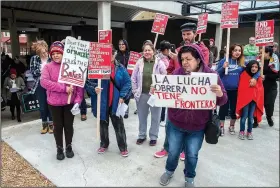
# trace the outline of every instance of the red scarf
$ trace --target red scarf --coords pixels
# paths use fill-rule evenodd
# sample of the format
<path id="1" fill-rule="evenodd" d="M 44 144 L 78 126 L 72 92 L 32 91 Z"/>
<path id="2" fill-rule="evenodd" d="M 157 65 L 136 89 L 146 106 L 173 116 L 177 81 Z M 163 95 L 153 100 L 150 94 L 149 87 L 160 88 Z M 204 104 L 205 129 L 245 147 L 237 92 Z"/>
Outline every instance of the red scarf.
<path id="1" fill-rule="evenodd" d="M 262 79 L 261 77 L 258 78 L 256 86 L 252 87 L 250 87 L 249 82 L 251 78 L 251 76 L 245 71 L 240 75 L 240 79 L 239 83 L 237 101 L 236 110 L 236 114 L 238 118 L 243 115 L 242 114 L 242 109 L 252 101 L 256 102 L 256 107 L 254 113 L 254 117 L 256 117 L 258 123 L 261 122 L 263 113 L 264 111 L 264 90 L 263 86 Z"/>
<path id="2" fill-rule="evenodd" d="M 109 107 L 113 106 L 112 105 L 113 99 L 114 85 L 112 81 L 110 81 L 109 92 Z M 115 77 L 115 66 L 113 62 L 111 65 L 111 73 L 110 77 L 111 76 L 114 81 Z"/>

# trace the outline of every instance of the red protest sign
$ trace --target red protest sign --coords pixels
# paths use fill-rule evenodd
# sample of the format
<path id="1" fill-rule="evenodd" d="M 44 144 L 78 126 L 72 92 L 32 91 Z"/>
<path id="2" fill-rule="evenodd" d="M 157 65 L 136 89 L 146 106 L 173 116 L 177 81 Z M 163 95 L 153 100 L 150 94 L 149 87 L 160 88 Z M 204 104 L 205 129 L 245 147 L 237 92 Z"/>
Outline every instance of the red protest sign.
<path id="1" fill-rule="evenodd" d="M 255 29 L 256 46 L 260 46 L 273 45 L 274 39 L 274 20 L 266 20 L 268 21 L 264 21 L 256 22 Z"/>
<path id="2" fill-rule="evenodd" d="M 98 33 L 98 42 L 101 43 L 110 43 L 111 45 L 112 41 L 112 30 L 99 30 Z"/>
<path id="3" fill-rule="evenodd" d="M 133 74 L 132 73 L 137 62 L 142 56 L 141 54 L 133 51 L 130 51 L 130 55 L 127 68 L 129 74 Z"/>
<path id="4" fill-rule="evenodd" d="M 208 13 L 204 13 L 206 14 L 202 14 L 198 16 L 197 32 L 197 34 L 206 33 L 208 20 Z"/>
<path id="5" fill-rule="evenodd" d="M 111 69 L 112 48 L 112 46 L 111 44 L 107 44 L 101 43 L 91 42 L 90 45 L 89 57 L 88 74 L 88 79 L 110 79 Z"/>
<path id="6" fill-rule="evenodd" d="M 152 33 L 157 33 L 163 35 L 164 35 L 168 20 L 169 16 L 167 15 L 162 14 L 158 13 L 156 13 L 155 16 L 152 28 L 152 32 L 151 30 Z"/>
<path id="7" fill-rule="evenodd" d="M 223 3 L 222 5 L 221 18 L 221 28 L 238 28 L 238 24 L 239 8 L 239 3 L 237 2 L 231 2 L 227 3 Z"/>

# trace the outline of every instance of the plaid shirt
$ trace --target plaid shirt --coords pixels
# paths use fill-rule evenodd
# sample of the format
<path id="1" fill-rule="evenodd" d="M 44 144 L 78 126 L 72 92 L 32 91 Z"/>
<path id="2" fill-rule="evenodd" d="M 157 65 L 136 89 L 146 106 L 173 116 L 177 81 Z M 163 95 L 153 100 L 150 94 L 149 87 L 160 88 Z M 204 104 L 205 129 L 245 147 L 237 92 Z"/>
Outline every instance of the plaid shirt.
<path id="1" fill-rule="evenodd" d="M 38 86 L 40 80 L 41 74 L 41 58 L 37 55 L 34 56 L 33 55 L 30 61 L 30 71 L 33 76 L 35 82 L 33 87 L 30 92 L 30 93 L 34 94 Z M 50 57 L 47 61 L 47 63 L 51 62 L 51 61 Z"/>

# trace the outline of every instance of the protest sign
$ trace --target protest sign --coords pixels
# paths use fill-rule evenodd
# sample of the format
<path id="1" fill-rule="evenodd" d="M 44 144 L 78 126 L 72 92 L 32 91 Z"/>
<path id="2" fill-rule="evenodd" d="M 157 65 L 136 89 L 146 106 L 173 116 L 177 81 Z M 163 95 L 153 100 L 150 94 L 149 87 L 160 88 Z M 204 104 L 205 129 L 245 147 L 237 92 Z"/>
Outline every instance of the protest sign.
<path id="1" fill-rule="evenodd" d="M 58 80 L 59 83 L 65 83 L 70 85 L 74 85 L 80 87 L 84 87 L 84 86 L 86 79 L 88 63 L 89 53 L 89 48 L 90 42 L 86 41 L 79 40 L 75 39 L 77 38 L 69 37 L 70 36 L 66 37 L 64 51 L 62 60 L 61 65 L 60 72 Z"/>
<path id="2" fill-rule="evenodd" d="M 216 73 L 193 73 L 187 76 L 185 75 L 157 75 L 153 74 L 152 77 L 153 81 L 153 85 L 155 88 L 155 94 L 154 92 L 155 100 L 155 106 L 159 107 L 163 107 L 183 109 L 216 109 L 216 94 L 211 91 L 210 86 L 212 85 L 216 85 L 218 77 Z"/>
<path id="3" fill-rule="evenodd" d="M 98 42 L 101 43 L 110 43 L 111 45 L 112 41 L 112 30 L 99 30 L 98 33 Z"/>
<path id="4" fill-rule="evenodd" d="M 272 47 L 274 40 L 274 20 L 268 20 L 264 21 L 256 22 L 255 28 L 255 32 L 256 46 L 267 46 L 271 45 Z"/>
<path id="5" fill-rule="evenodd" d="M 238 24 L 239 10 L 239 3 L 237 2 L 227 2 L 229 3 L 224 3 L 222 4 L 221 17 L 221 28 L 238 28 Z"/>
<path id="6" fill-rule="evenodd" d="M 169 16 L 167 15 L 162 14 L 158 13 L 156 13 L 155 16 L 152 28 L 152 31 L 150 32 L 159 34 L 164 35 L 168 20 Z"/>
<path id="7" fill-rule="evenodd" d="M 133 74 L 132 73 L 137 62 L 142 56 L 141 54 L 133 51 L 130 51 L 130 57 L 129 57 L 127 69 L 129 74 Z"/>
<path id="8" fill-rule="evenodd" d="M 101 43 L 91 42 L 90 45 L 89 57 L 88 76 L 89 79 L 110 79 L 111 69 L 112 48 L 112 45 L 110 44 Z"/>
<path id="9" fill-rule="evenodd" d="M 205 13 L 198 16 L 197 32 L 197 34 L 199 34 L 206 33 L 208 20 L 208 13 Z"/>

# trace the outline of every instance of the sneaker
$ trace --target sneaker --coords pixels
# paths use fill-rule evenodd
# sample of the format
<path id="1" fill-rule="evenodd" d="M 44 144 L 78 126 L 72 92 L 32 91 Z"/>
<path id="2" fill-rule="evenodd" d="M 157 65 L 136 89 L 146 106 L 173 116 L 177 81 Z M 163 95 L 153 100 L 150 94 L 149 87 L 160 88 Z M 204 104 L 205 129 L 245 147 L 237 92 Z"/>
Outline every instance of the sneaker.
<path id="1" fill-rule="evenodd" d="M 156 158 L 160 158 L 164 157 L 168 155 L 168 152 L 164 149 L 162 149 L 162 150 L 155 153 L 154 155 Z"/>
<path id="2" fill-rule="evenodd" d="M 168 185 L 170 183 L 170 179 L 173 177 L 173 173 L 171 174 L 167 173 L 166 171 L 160 178 L 160 182 L 159 183 L 164 186 Z"/>
<path id="3" fill-rule="evenodd" d="M 73 152 L 71 144 L 69 144 L 66 148 L 66 157 L 69 158 L 73 158 L 74 156 L 74 152 Z"/>
<path id="4" fill-rule="evenodd" d="M 128 114 L 125 114 L 124 117 L 124 119 L 127 119 L 129 117 Z"/>
<path id="5" fill-rule="evenodd" d="M 17 120 L 18 122 L 22 122 L 22 121 L 19 117 Z"/>
<path id="6" fill-rule="evenodd" d="M 54 128 L 53 123 L 50 123 L 48 127 L 48 132 L 49 134 L 53 134 L 53 130 Z"/>
<path id="7" fill-rule="evenodd" d="M 185 160 L 185 153 L 183 151 L 180 155 L 180 160 L 183 161 Z"/>
<path id="8" fill-rule="evenodd" d="M 63 150 L 63 148 L 58 146 L 57 149 L 57 160 L 63 160 L 65 157 Z"/>
<path id="9" fill-rule="evenodd" d="M 245 138 L 245 136 L 244 131 L 240 131 L 239 133 L 239 137 L 238 135 L 239 139 L 244 140 Z"/>
<path id="10" fill-rule="evenodd" d="M 87 116 L 85 115 L 81 115 L 81 121 L 86 121 L 87 120 Z"/>
<path id="11" fill-rule="evenodd" d="M 149 145 L 151 146 L 155 146 L 157 142 L 157 140 L 150 140 Z"/>
<path id="12" fill-rule="evenodd" d="M 134 113 L 136 115 L 138 113 L 136 109 Z"/>
<path id="13" fill-rule="evenodd" d="M 129 154 L 127 150 L 121 152 L 122 157 L 128 157 Z"/>
<path id="14" fill-rule="evenodd" d="M 165 121 L 161 121 L 160 124 L 161 127 L 165 127 L 166 126 L 166 122 Z"/>
<path id="15" fill-rule="evenodd" d="M 233 135 L 235 134 L 234 126 L 230 126 L 229 129 L 230 134 Z"/>
<path id="16" fill-rule="evenodd" d="M 220 127 L 220 136 L 224 136 L 225 132 L 224 126 Z"/>
<path id="17" fill-rule="evenodd" d="M 98 154 L 102 154 L 106 152 L 107 148 L 100 147 L 98 150 Z"/>
<path id="18" fill-rule="evenodd" d="M 185 181 L 185 187 L 189 188 L 196 187 L 194 185 L 194 181 Z"/>
<path id="19" fill-rule="evenodd" d="M 46 134 L 48 131 L 48 123 L 43 123 L 41 131 L 41 134 Z"/>
<path id="20" fill-rule="evenodd" d="M 147 138 L 143 139 L 137 139 L 137 140 L 136 144 L 139 145 L 143 144 L 143 143 L 146 139 Z"/>
<path id="21" fill-rule="evenodd" d="M 253 140 L 253 136 L 252 133 L 247 133 L 247 139 L 249 140 Z"/>

